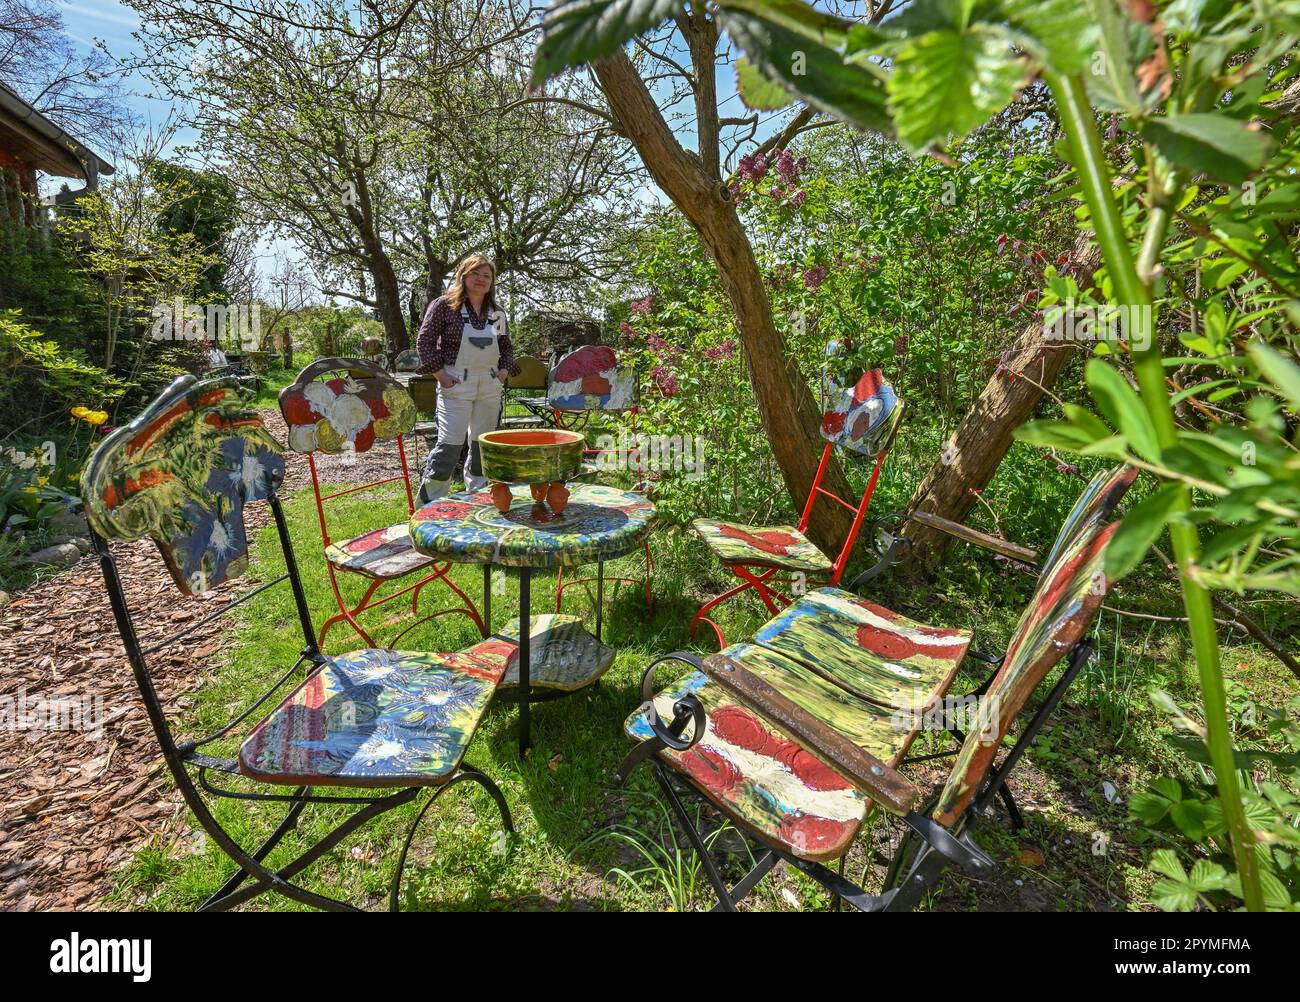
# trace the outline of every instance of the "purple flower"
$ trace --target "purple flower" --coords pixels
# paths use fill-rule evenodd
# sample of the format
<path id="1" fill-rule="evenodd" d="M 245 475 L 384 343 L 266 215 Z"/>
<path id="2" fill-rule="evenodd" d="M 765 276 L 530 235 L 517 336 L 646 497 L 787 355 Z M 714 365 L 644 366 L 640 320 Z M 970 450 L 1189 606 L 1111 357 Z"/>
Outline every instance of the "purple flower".
<path id="1" fill-rule="evenodd" d="M 789 204 L 796 209 L 800 209 L 805 202 L 807 195 L 806 191 L 802 190 L 797 190 L 789 200 Z"/>
<path id="2" fill-rule="evenodd" d="M 620 323 L 620 331 L 624 339 L 630 341 L 634 340 L 636 336 L 636 330 L 629 322 L 625 321 Z"/>
<path id="3" fill-rule="evenodd" d="M 805 288 L 814 291 L 818 290 L 826 278 L 827 270 L 824 266 L 819 265 L 809 269 L 803 273 L 803 280 Z"/>
<path id="4" fill-rule="evenodd" d="M 775 152 L 777 172 L 784 181 L 791 181 L 797 176 L 798 168 L 792 155 L 788 150 L 779 150 Z"/>
<path id="5" fill-rule="evenodd" d="M 631 301 L 629 305 L 630 311 L 634 314 L 644 315 L 650 313 L 653 303 L 653 296 L 648 294 L 644 299 Z"/>
<path id="6" fill-rule="evenodd" d="M 762 153 L 743 156 L 739 162 L 738 173 L 741 178 L 752 183 L 760 179 L 767 173 L 767 163 Z"/>

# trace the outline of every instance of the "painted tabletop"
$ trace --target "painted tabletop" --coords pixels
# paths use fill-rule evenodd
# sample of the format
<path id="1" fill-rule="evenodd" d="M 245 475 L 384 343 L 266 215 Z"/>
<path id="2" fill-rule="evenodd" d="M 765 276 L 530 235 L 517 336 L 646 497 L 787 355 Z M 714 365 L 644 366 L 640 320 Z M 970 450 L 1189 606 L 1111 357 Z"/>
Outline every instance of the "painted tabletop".
<path id="1" fill-rule="evenodd" d="M 454 493 L 416 510 L 409 523 L 411 537 L 417 550 L 443 560 L 537 568 L 580 565 L 620 557 L 639 547 L 650 532 L 656 517 L 654 504 L 641 494 L 596 484 L 573 484 L 571 497 L 561 516 L 534 502 L 527 486 L 512 487 L 513 502 L 507 513 L 498 512 L 488 491 Z"/>

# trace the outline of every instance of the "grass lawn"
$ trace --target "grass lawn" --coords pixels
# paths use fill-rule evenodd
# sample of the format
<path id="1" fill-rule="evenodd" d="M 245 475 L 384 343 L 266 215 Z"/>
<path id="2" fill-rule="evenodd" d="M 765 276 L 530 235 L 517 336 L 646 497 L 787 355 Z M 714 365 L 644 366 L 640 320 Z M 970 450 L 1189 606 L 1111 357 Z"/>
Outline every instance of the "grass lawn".
<path id="1" fill-rule="evenodd" d="M 466 757 L 501 785 L 519 830 L 507 848 L 491 800 L 472 783 L 449 790 L 425 818 L 406 875 L 404 907 L 415 909 L 688 909 L 713 903 L 706 881 L 684 838 L 675 833 L 647 767 L 637 770 L 626 789 L 616 789 L 611 776 L 627 747 L 621 722 L 637 706 L 641 671 L 657 655 L 683 648 L 711 652 L 715 641 L 702 630 L 696 646 L 684 628 L 702 598 L 724 587 L 722 571 L 691 533 L 667 526 L 653 536 L 655 612 L 648 616 L 636 587 L 621 587 L 606 610 L 605 639 L 619 654 L 603 681 L 579 694 L 532 708 L 533 753 L 522 763 L 517 754 L 517 707 L 503 703 L 490 708 Z M 1194 706 L 1196 676 L 1183 626 L 1103 614 L 1094 631 L 1103 656 L 1080 677 L 1011 781 L 1029 826 L 1016 834 L 1000 812 L 979 829 L 979 838 L 1000 863 L 997 875 L 983 885 L 952 877 L 926 902 L 933 909 L 1086 909 L 1143 907 L 1152 878 L 1142 867 L 1152 848 L 1127 816 L 1124 801 L 1160 773 L 1188 767 L 1161 738 L 1169 724 L 1145 694 L 1155 684 Z M 181 734 L 207 733 L 252 702 L 302 647 L 288 588 L 276 587 L 244 607 L 230 635 L 225 663 L 213 663 L 181 716 Z M 1032 579 L 961 545 L 948 554 L 945 578 L 922 588 L 887 575 L 870 597 L 927 622 L 974 627 L 979 650 L 1001 651 L 1030 592 Z M 148 845 L 118 874 L 110 905 L 124 908 L 191 909 L 219 886 L 233 865 L 196 827 L 184 827 Z M 424 799 L 375 820 L 315 864 L 300 880 L 306 886 L 367 907 L 383 907 L 401 841 Z M 286 506 L 309 603 L 317 624 L 334 612 L 309 489 L 288 496 Z M 1226 651 L 1225 671 L 1267 705 L 1280 705 L 1298 690 L 1287 670 L 1253 647 L 1239 644 Z M 404 499 L 383 487 L 348 497 L 334 511 L 339 537 L 405 518 Z M 828 895 L 813 882 L 782 868 L 764 881 L 744 906 L 768 911 L 827 907 Z M 473 643 L 478 635 L 467 616 L 447 616 L 418 626 L 401 641 L 404 648 L 451 651 Z M 1177 616 L 1177 592 L 1168 582 L 1138 574 L 1111 594 L 1112 605 Z M 276 824 L 284 808 L 217 800 L 217 817 L 248 846 Z M 285 861 L 337 823 L 352 808 L 309 807 L 269 862 Z M 865 825 L 849 861 L 849 876 L 862 877 L 897 836 L 897 826 L 879 817 Z M 715 832 L 733 880 L 746 868 L 747 850 L 736 832 L 705 811 L 702 830 Z M 745 638 L 766 619 L 757 600 L 726 604 L 721 621 L 732 640 Z M 271 525 L 255 541 L 253 569 L 264 580 L 284 567 Z M 507 575 L 506 594 L 492 597 L 494 625 L 499 629 L 518 614 L 516 576 Z M 537 573 L 533 580 L 533 612 L 553 608 L 554 576 Z M 476 602 L 481 596 L 482 569 L 463 565 L 452 576 Z M 332 654 L 364 645 L 342 625 L 326 638 Z M 576 589 L 566 592 L 565 611 L 592 615 L 590 601 Z M 442 608 L 451 592 L 436 585 L 424 590 L 423 609 Z M 256 898 L 254 908 L 302 908 L 278 896 Z M 942 749 L 942 736 L 923 736 L 913 754 Z M 401 599 L 364 620 L 376 624 L 401 611 Z M 942 763 L 920 772 L 923 788 L 942 779 Z M 636 575 L 638 556 L 609 565 Z M 382 644 L 402 627 L 389 625 L 375 631 Z M 658 676 L 665 683 L 682 672 L 666 668 Z M 234 755 L 232 741 L 215 753 Z"/>

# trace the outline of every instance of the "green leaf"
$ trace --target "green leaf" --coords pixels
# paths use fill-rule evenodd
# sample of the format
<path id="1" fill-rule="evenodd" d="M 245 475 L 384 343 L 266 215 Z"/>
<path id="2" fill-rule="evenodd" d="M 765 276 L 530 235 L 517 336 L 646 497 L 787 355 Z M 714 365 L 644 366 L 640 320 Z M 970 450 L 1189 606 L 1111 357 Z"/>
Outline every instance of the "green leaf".
<path id="1" fill-rule="evenodd" d="M 1090 433 L 1094 440 L 1101 440 L 1113 435 L 1112 431 L 1098 418 L 1087 409 L 1071 403 L 1064 403 L 1062 407 L 1065 414 L 1070 423 Z"/>
<path id="2" fill-rule="evenodd" d="M 1183 487 L 1178 484 L 1166 484 L 1136 506 L 1126 515 L 1107 546 L 1105 557 L 1105 573 L 1111 581 L 1119 580 L 1140 563 L 1149 548 L 1159 536 L 1183 497 Z"/>
<path id="3" fill-rule="evenodd" d="M 1061 74 L 1074 74 L 1082 71 L 1097 48 L 1099 29 L 1086 5 L 1074 0 L 1007 0 L 1003 5 L 1011 25 L 1023 30 L 1042 51 L 1050 68 Z"/>
<path id="4" fill-rule="evenodd" d="M 1138 395 L 1115 368 L 1098 359 L 1092 359 L 1087 365 L 1085 375 L 1088 388 L 1103 414 L 1126 438 L 1137 453 L 1149 461 L 1159 461 L 1160 451 L 1154 427 Z"/>
<path id="5" fill-rule="evenodd" d="M 768 79 L 743 56 L 736 60 L 735 69 L 739 93 L 744 104 L 750 109 L 765 110 L 774 110 L 786 107 L 792 102 L 792 97 L 785 87 Z"/>
<path id="6" fill-rule="evenodd" d="M 1130 22 L 1117 8 L 1115 0 L 1086 0 L 1086 5 L 1098 26 L 1100 46 L 1097 58 L 1090 60 L 1089 72 L 1084 75 L 1091 99 L 1103 110 L 1124 112 L 1132 118 L 1141 115 L 1141 100 L 1137 91 L 1128 31 Z"/>
<path id="7" fill-rule="evenodd" d="M 1265 343 L 1259 340 L 1252 340 L 1247 345 L 1247 352 L 1259 369 L 1289 402 L 1293 409 L 1300 410 L 1300 367 Z"/>
<path id="8" fill-rule="evenodd" d="M 1255 171 L 1262 167 L 1270 152 L 1271 142 L 1265 133 L 1250 129 L 1245 123 L 1219 113 L 1191 113 L 1150 119 L 1141 126 L 1140 132 L 1143 138 L 1151 143 L 1170 161 L 1191 171 L 1205 173 L 1214 178 L 1236 185 L 1243 183 Z"/>
<path id="9" fill-rule="evenodd" d="M 913 154 L 919 154 L 952 134 L 963 135 L 1004 107 L 1026 79 L 1025 62 L 1013 52 L 1004 34 L 977 26 L 965 32 L 950 30 L 934 31 L 902 42 L 893 53 L 893 69 L 888 79 L 889 105 L 901 141 Z"/>
<path id="10" fill-rule="evenodd" d="M 894 128 L 885 105 L 885 85 L 878 68 L 868 64 L 847 64 L 833 44 L 839 46 L 844 41 L 820 15 L 796 0 L 769 5 L 749 0 L 728 0 L 718 13 L 724 28 L 753 64 L 769 81 L 777 81 L 816 108 L 859 127 L 893 136 Z M 818 18 L 801 21 L 794 16 L 789 7 L 803 8 Z"/>
<path id="11" fill-rule="evenodd" d="M 1089 431 L 1067 422 L 1046 420 L 1027 423 L 1015 429 L 1013 433 L 1015 439 L 1024 443 L 1045 448 L 1054 448 L 1078 451 L 1094 442 L 1094 435 Z"/>
<path id="12" fill-rule="evenodd" d="M 534 59 L 532 82 L 536 87 L 563 70 L 611 53 L 637 35 L 654 27 L 684 8 L 682 0 L 557 0 L 545 13 L 542 38 Z"/>

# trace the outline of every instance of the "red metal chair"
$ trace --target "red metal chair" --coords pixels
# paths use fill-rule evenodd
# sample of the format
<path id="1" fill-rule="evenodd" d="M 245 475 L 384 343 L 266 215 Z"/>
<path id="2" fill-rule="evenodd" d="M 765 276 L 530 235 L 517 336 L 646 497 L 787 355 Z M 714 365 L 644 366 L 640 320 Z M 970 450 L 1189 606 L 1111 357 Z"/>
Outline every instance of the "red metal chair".
<path id="1" fill-rule="evenodd" d="M 333 625 L 346 620 L 370 648 L 379 646 L 357 620 L 358 615 L 410 594 L 412 616 L 417 614 L 420 591 L 427 585 L 441 580 L 464 603 L 415 620 L 394 637 L 389 647 L 420 622 L 458 612 L 469 616 L 484 637 L 487 632 L 475 605 L 450 578 L 451 562 L 437 564 L 434 559 L 418 552 L 411 543 L 407 520 L 339 541 L 332 540 L 325 513 L 325 502 L 398 481 L 404 485 L 410 515 L 415 507 L 403 435 L 415 426 L 416 409 L 409 392 L 379 366 L 359 359 L 325 358 L 307 366 L 279 396 L 280 409 L 289 428 L 289 446 L 308 458 L 329 578 L 340 612 L 323 622 L 317 640 L 323 648 L 325 636 Z M 315 453 L 338 454 L 367 453 L 376 442 L 396 440 L 400 473 L 323 495 Z M 338 572 L 358 575 L 370 581 L 359 603 L 349 607 L 340 590 Z M 377 599 L 372 598 L 382 585 L 427 570 L 416 582 Z"/>
<path id="2" fill-rule="evenodd" d="M 713 627 L 722 648 L 728 646 L 722 628 L 705 614 L 719 604 L 753 588 L 772 615 L 778 614 L 792 599 L 771 587 L 775 584 L 838 585 L 856 541 L 886 455 L 902 417 L 904 404 L 884 381 L 879 369 L 866 372 L 852 389 L 846 391 L 839 404 L 822 418 L 821 434 L 827 441 L 798 525 L 756 526 L 711 519 L 695 519 L 692 526 L 741 583 L 703 604 L 689 623 L 692 637 L 701 621 Z M 820 494 L 854 512 L 851 528 L 834 560 L 828 557 L 805 535 L 814 505 Z M 850 454 L 875 459 L 874 469 L 856 506 L 821 486 L 833 451 L 838 446 Z"/>
<path id="3" fill-rule="evenodd" d="M 551 370 L 547 388 L 547 401 L 553 412 L 555 426 L 569 430 L 581 430 L 594 413 L 630 413 L 634 436 L 639 403 L 636 373 L 630 366 L 620 365 L 614 350 L 602 345 L 584 345 L 564 355 Z M 565 581 L 563 566 L 557 571 L 556 612 L 562 612 L 563 591 L 573 586 L 597 583 L 599 593 L 603 593 L 603 581 L 643 585 L 648 610 L 654 609 L 650 582 L 655 564 L 647 541 L 643 546 L 645 561 L 644 578 L 613 577 L 605 578 L 601 564 L 596 577 L 575 577 Z M 645 490 L 646 478 L 640 450 L 636 448 L 585 448 L 583 457 L 597 457 L 614 454 L 636 457 L 638 480 L 633 490 Z"/>

